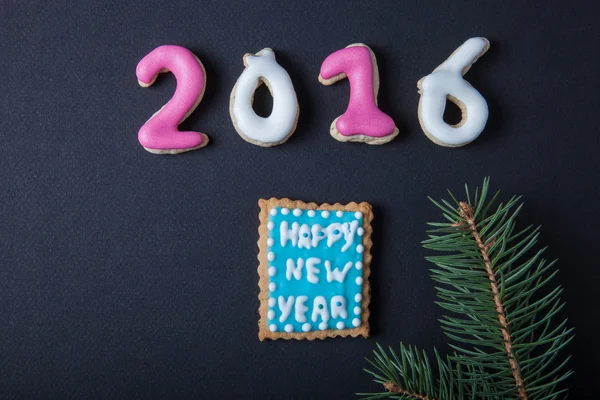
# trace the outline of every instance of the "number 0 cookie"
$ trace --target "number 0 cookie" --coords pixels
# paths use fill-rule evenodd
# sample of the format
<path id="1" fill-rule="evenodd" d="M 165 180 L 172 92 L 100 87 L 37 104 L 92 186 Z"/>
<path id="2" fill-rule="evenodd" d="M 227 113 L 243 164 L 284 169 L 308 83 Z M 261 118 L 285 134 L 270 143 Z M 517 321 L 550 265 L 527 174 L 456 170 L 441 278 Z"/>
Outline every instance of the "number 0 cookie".
<path id="1" fill-rule="evenodd" d="M 307 203 L 285 199 L 259 200 L 260 212 L 258 268 L 259 278 L 259 339 L 321 339 L 338 336 L 369 337 L 369 313 L 370 291 L 369 281 L 371 256 L 371 222 L 373 217 L 371 206 L 367 203 L 340 205 Z"/>
<path id="2" fill-rule="evenodd" d="M 263 147 L 269 147 L 284 143 L 295 131 L 299 114 L 299 107 L 294 87 L 287 71 L 276 62 L 274 51 L 268 47 L 253 55 L 248 53 L 243 57 L 245 68 L 233 89 L 230 98 L 230 115 L 234 126 L 239 135 L 248 142 Z M 252 108 L 254 94 L 257 88 L 264 83 L 267 86 L 273 98 L 273 106 L 271 114 L 266 118 L 258 116 Z"/>

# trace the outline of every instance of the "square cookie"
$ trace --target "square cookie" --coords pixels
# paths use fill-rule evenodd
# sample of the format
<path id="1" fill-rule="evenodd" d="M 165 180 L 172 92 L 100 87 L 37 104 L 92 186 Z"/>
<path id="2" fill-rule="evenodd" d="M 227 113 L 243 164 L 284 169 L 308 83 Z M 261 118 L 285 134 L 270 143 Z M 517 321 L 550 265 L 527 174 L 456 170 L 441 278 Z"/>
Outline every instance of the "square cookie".
<path id="1" fill-rule="evenodd" d="M 305 203 L 301 201 L 271 198 L 259 200 L 260 214 L 258 268 L 260 294 L 259 339 L 323 339 L 328 337 L 369 335 L 369 313 L 370 291 L 369 281 L 371 256 L 372 209 L 368 203 L 328 204 Z"/>

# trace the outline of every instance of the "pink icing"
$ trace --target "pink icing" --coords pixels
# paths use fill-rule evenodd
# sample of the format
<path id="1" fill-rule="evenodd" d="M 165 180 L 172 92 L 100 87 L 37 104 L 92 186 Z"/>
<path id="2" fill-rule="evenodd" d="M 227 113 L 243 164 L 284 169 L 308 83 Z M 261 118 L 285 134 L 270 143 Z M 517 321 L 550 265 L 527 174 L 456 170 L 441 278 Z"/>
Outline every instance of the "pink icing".
<path id="1" fill-rule="evenodd" d="M 138 139 L 141 145 L 147 149 L 166 150 L 187 150 L 201 147 L 206 140 L 205 136 L 199 132 L 189 131 L 179 131 L 178 126 L 196 106 L 203 94 L 205 85 L 205 72 L 199 60 L 187 49 L 179 46 L 165 45 L 156 48 L 142 59 L 137 65 L 136 74 L 139 81 L 146 85 L 151 85 L 160 72 L 170 71 L 176 76 L 177 86 L 174 94 L 170 101 L 141 127 L 138 134 Z"/>
<path id="2" fill-rule="evenodd" d="M 362 135 L 373 137 L 383 137 L 393 134 L 396 128 L 393 120 L 376 106 L 376 96 L 374 88 L 374 65 L 369 48 L 363 46 L 351 46 L 335 52 L 328 56 L 321 65 L 320 76 L 325 79 L 330 79 L 344 72 L 348 78 L 350 86 L 350 97 L 347 110 L 337 119 L 336 128 L 340 134 L 345 136 Z"/>

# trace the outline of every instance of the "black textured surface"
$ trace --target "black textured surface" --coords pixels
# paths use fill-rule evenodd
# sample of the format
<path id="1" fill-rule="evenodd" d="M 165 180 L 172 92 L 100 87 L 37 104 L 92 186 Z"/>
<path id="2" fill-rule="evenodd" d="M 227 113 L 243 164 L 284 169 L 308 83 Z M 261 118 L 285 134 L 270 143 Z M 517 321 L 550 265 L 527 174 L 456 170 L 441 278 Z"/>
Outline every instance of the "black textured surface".
<path id="1" fill-rule="evenodd" d="M 448 348 L 436 318 L 440 316 L 421 245 L 426 222 L 440 217 L 425 196 L 442 197 L 447 187 L 458 193 L 464 181 L 474 185 L 490 174 L 494 188 L 524 195 L 525 207 L 520 224 L 543 224 L 542 243 L 549 245 L 549 257 L 560 257 L 558 282 L 565 287 L 566 313 L 577 330 L 572 365 L 577 374 L 568 381 L 574 398 L 583 398 L 600 368 L 596 329 L 599 275 L 595 241 L 598 224 L 598 167 L 600 114 L 597 10 L 592 1 L 498 2 L 473 3 L 424 1 L 252 2 L 87 2 L 3 1 L 0 7 L 0 326 L 0 398 L 199 398 L 348 399 L 356 392 L 379 389 L 361 369 L 376 342 L 396 345 L 400 340 L 426 348 Z M 257 341 L 257 199 L 272 196 L 320 202 L 368 201 L 375 206 L 373 265 L 372 338 L 309 342 Z M 481 138 L 461 149 L 447 149 L 433 144 L 421 132 L 417 118 L 417 80 L 430 72 L 470 36 L 486 36 L 492 45 L 466 77 L 486 97 L 492 114 Z M 205 149 L 177 156 L 155 156 L 141 149 L 135 137 L 140 126 L 173 95 L 175 79 L 163 74 L 150 90 L 138 87 L 134 67 L 143 56 L 160 44 L 182 44 L 198 54 L 207 69 L 208 84 L 203 102 L 182 127 L 206 132 L 212 141 Z M 231 127 L 228 111 L 229 93 L 243 68 L 242 55 L 271 46 L 294 81 L 301 108 L 298 130 L 285 145 L 267 150 L 244 142 Z M 353 42 L 365 42 L 376 52 L 381 72 L 380 108 L 394 117 L 401 133 L 395 141 L 380 147 L 339 143 L 328 136 L 330 122 L 344 111 L 348 96 L 347 81 L 325 88 L 316 79 L 324 57 Z"/>

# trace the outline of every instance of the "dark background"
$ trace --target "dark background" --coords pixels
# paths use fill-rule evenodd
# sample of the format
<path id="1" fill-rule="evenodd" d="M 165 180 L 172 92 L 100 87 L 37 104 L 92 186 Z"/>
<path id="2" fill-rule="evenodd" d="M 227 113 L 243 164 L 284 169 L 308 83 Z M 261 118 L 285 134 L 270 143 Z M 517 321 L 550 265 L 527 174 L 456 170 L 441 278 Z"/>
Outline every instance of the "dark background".
<path id="1" fill-rule="evenodd" d="M 427 349 L 449 350 L 437 319 L 441 314 L 420 243 L 425 237 L 425 222 L 442 218 L 425 196 L 444 197 L 446 187 L 460 194 L 464 181 L 474 186 L 490 175 L 493 188 L 525 196 L 520 225 L 543 224 L 541 243 L 549 246 L 548 257 L 560 257 L 557 284 L 564 285 L 565 313 L 578 331 L 570 350 L 575 374 L 568 382 L 574 398 L 582 398 L 596 381 L 600 358 L 597 333 L 599 269 L 597 261 L 599 118 L 598 13 L 593 1 L 495 2 L 379 1 L 243 2 L 89 2 L 3 1 L 0 8 L 0 398 L 199 398 L 348 399 L 356 392 L 380 390 L 362 370 L 376 343 L 396 346 L 401 341 Z M 258 342 L 257 257 L 258 198 L 272 196 L 320 202 L 368 201 L 375 206 L 373 265 L 372 336 L 368 339 Z M 490 112 L 489 124 L 479 139 L 464 148 L 450 149 L 432 144 L 421 131 L 417 119 L 417 83 L 471 36 L 486 36 L 492 46 L 466 76 L 488 101 Z M 137 129 L 172 96 L 176 79 L 162 74 L 153 88 L 138 87 L 134 67 L 143 56 L 161 44 L 179 44 L 192 50 L 205 64 L 208 84 L 203 102 L 181 128 L 203 131 L 211 137 L 209 147 L 175 157 L 148 154 L 137 142 Z M 271 46 L 295 84 L 301 111 L 297 130 L 286 144 L 268 150 L 244 142 L 232 128 L 228 111 L 230 91 L 243 69 L 242 55 Z M 394 118 L 401 134 L 393 142 L 379 147 L 337 142 L 329 136 L 329 123 L 346 109 L 348 94 L 347 81 L 326 88 L 316 81 L 321 62 L 332 52 L 354 42 L 365 42 L 375 51 L 381 71 L 380 107 Z"/>

